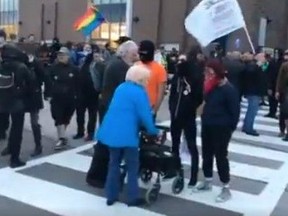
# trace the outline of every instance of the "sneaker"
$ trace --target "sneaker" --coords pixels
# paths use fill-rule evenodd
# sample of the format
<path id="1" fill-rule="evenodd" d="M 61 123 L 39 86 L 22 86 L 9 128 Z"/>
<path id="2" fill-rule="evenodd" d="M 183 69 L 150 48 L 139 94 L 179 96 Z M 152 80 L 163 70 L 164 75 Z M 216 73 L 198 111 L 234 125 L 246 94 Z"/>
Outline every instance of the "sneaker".
<path id="1" fill-rule="evenodd" d="M 231 193 L 229 188 L 223 187 L 221 192 L 218 196 L 217 195 L 216 202 L 221 203 L 225 202 L 231 199 L 232 197 Z"/>
<path id="2" fill-rule="evenodd" d="M 197 189 L 197 185 L 189 185 L 188 183 L 188 189 L 191 190 L 191 193 L 195 193 L 199 192 L 198 187 Z"/>
<path id="3" fill-rule="evenodd" d="M 195 184 L 190 180 L 188 184 L 188 189 L 196 189 L 197 191 L 197 189 L 196 185 L 198 184 Z"/>
<path id="4" fill-rule="evenodd" d="M 61 138 L 60 138 L 58 142 L 56 144 L 54 148 L 56 150 L 60 150 L 64 149 L 67 145 L 67 139 Z"/>
<path id="5" fill-rule="evenodd" d="M 212 182 L 210 181 L 206 181 L 208 180 L 201 182 L 196 186 L 197 191 L 199 192 L 203 191 L 201 192 L 207 191 L 211 191 L 212 189 Z"/>

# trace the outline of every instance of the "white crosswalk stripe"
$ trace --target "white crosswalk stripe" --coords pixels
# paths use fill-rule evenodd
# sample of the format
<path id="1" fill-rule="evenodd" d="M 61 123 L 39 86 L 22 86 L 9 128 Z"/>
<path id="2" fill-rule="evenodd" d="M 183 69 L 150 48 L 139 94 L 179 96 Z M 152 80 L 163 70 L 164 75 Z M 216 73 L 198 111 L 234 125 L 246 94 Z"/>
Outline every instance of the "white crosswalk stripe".
<path id="1" fill-rule="evenodd" d="M 239 123 L 239 130 L 235 132 L 229 148 L 230 158 L 231 175 L 239 181 L 263 185 L 263 189 L 257 194 L 249 193 L 249 188 L 244 190 L 245 185 L 240 185 L 235 188 L 231 186 L 233 198 L 232 200 L 222 204 L 215 203 L 215 198 L 221 189 L 218 185 L 214 185 L 212 193 L 193 194 L 187 189 L 177 196 L 171 193 L 171 182 L 162 182 L 161 194 L 174 199 L 180 207 L 185 202 L 189 202 L 197 204 L 204 204 L 203 211 L 213 211 L 217 209 L 225 210 L 240 213 L 246 216 L 252 216 L 256 215 L 267 216 L 271 216 L 274 209 L 288 182 L 288 153 L 275 150 L 262 146 L 262 143 L 269 143 L 271 147 L 276 146 L 288 147 L 286 143 L 276 136 L 268 135 L 260 135 L 260 137 L 253 137 L 240 132 L 241 128 L 241 123 Z M 142 216 L 178 215 L 174 212 L 167 213 L 164 208 L 156 210 L 153 207 L 149 208 L 128 208 L 123 204 L 119 203 L 112 207 L 106 207 L 105 201 L 105 197 L 93 193 L 95 189 L 91 188 L 91 192 L 69 186 L 67 181 L 67 185 L 55 183 L 52 178 L 43 179 L 36 175 L 23 174 L 22 171 L 36 168 L 44 164 L 49 164 L 60 169 L 66 169 L 83 174 L 87 172 L 91 162 L 91 157 L 81 153 L 94 147 L 92 143 L 80 147 L 57 154 L 31 161 L 26 167 L 14 170 L 6 168 L 0 170 L 0 196 L 4 196 L 58 215 L 69 216 L 91 215 L 127 216 L 132 215 Z M 260 111 L 256 119 L 255 129 L 261 131 L 277 133 L 279 131 L 277 120 L 266 118 L 262 116 L 268 112 L 266 108 Z M 189 155 L 183 153 L 182 158 L 184 164 L 189 166 L 191 160 Z M 240 117 L 244 117 L 247 105 L 244 100 Z M 253 158 L 263 163 L 261 166 L 251 162 Z M 271 168 L 268 163 L 275 163 L 279 165 L 278 168 Z M 197 136 L 197 143 L 200 150 L 201 148 L 201 138 Z M 169 120 L 161 123 L 163 125 L 169 126 Z M 149 186 L 140 183 L 141 187 L 147 189 Z M 54 178 L 61 178 L 58 175 Z M 213 171 L 217 171 L 216 166 Z M 165 208 L 170 208 L 168 204 Z M 172 138 L 168 136 L 168 140 Z M 159 205 L 155 202 L 155 206 Z M 56 174 L 51 173 L 52 176 Z"/>

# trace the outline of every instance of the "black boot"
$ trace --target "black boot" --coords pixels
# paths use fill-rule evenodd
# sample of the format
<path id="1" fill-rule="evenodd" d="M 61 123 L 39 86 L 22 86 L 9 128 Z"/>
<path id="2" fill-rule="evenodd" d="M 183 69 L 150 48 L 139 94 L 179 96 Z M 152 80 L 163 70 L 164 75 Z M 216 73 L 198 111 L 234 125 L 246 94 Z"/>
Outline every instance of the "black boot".
<path id="1" fill-rule="evenodd" d="M 73 136 L 73 138 L 74 140 L 81 139 L 84 137 L 84 133 L 77 133 L 77 134 Z"/>
<path id="2" fill-rule="evenodd" d="M 288 134 L 286 134 L 282 140 L 286 142 L 288 142 Z"/>
<path id="3" fill-rule="evenodd" d="M 39 124 L 35 124 L 37 125 L 33 125 L 32 128 L 34 137 L 34 141 L 36 146 L 33 153 L 32 152 L 31 157 L 35 157 L 41 155 L 42 153 L 42 142 L 41 139 L 42 141 L 41 125 Z"/>
<path id="4" fill-rule="evenodd" d="M 14 160 L 11 159 L 10 163 L 10 167 L 13 168 L 15 168 L 22 167 L 26 165 L 26 162 L 21 161 L 19 158 L 18 159 L 14 159 Z"/>

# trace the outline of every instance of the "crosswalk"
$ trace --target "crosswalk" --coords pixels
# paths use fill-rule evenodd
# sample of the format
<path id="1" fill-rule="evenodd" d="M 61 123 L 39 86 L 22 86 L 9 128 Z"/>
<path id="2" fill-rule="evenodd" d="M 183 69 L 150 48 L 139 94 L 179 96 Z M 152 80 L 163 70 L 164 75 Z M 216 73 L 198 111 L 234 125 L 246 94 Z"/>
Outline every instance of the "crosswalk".
<path id="1" fill-rule="evenodd" d="M 229 154 L 231 170 L 231 187 L 233 199 L 223 204 L 215 203 L 215 198 L 219 193 L 221 185 L 216 174 L 217 170 L 214 166 L 215 177 L 213 191 L 208 193 L 192 194 L 186 187 L 180 195 L 174 195 L 171 190 L 171 182 L 163 182 L 159 199 L 155 204 L 149 207 L 137 208 L 127 208 L 125 204 L 118 203 L 112 207 L 106 207 L 104 192 L 88 186 L 85 182 L 85 175 L 90 165 L 91 159 L 90 153 L 93 143 L 87 144 L 77 148 L 46 157 L 30 161 L 26 167 L 14 170 L 6 168 L 0 170 L 0 197 L 6 197 L 14 201 L 24 203 L 32 207 L 48 212 L 52 215 L 75 216 L 105 215 L 110 216 L 135 216 L 154 216 L 166 215 L 171 216 L 188 215 L 219 216 L 223 215 L 228 216 L 252 216 L 256 215 L 267 216 L 283 216 L 273 213 L 288 183 L 288 144 L 277 137 L 278 131 L 278 121 L 263 117 L 267 112 L 267 108 L 263 108 L 259 113 L 256 119 L 255 129 L 260 132 L 261 137 L 254 137 L 246 135 L 241 132 L 241 122 L 238 124 L 238 129 L 234 134 L 229 147 Z M 190 165 L 190 155 L 183 153 L 182 159 L 187 171 L 186 177 L 189 176 L 188 169 Z M 241 118 L 243 120 L 248 105 L 245 100 L 242 105 Z M 139 183 L 144 191 L 150 186 Z M 197 140 L 199 148 L 201 145 L 201 139 L 198 135 Z M 162 125 L 169 125 L 169 121 L 164 121 Z"/>

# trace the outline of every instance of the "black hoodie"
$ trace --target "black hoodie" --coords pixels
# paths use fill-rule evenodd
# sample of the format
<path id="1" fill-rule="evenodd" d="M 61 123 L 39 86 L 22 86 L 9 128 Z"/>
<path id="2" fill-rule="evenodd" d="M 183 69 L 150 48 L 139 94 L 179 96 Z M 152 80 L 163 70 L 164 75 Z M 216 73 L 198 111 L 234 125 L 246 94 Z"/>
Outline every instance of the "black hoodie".
<path id="1" fill-rule="evenodd" d="M 27 97 L 31 97 L 33 89 L 31 73 L 25 64 L 26 60 L 26 55 L 20 50 L 16 47 L 11 45 L 5 45 L 2 50 L 1 56 L 2 58 L 2 62 L 0 70 L 0 74 L 4 76 L 13 77 L 13 84 L 10 88 L 6 88 L 0 89 L 0 112 L 3 113 L 24 112 L 25 108 L 25 104 L 24 101 Z"/>
<path id="2" fill-rule="evenodd" d="M 171 82 L 171 88 L 169 100 L 169 108 L 172 120 L 177 118 L 178 119 L 185 119 L 190 116 L 196 117 L 196 111 L 198 107 L 202 102 L 203 98 L 202 83 L 202 79 L 197 75 L 199 74 L 195 71 L 195 67 L 194 63 L 183 62 L 183 63 L 177 65 L 177 71 Z"/>

